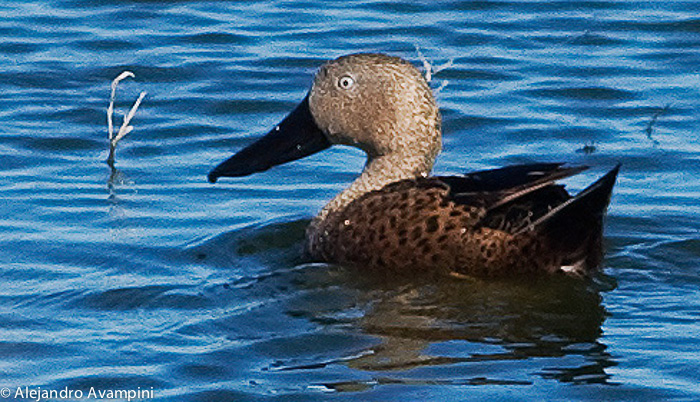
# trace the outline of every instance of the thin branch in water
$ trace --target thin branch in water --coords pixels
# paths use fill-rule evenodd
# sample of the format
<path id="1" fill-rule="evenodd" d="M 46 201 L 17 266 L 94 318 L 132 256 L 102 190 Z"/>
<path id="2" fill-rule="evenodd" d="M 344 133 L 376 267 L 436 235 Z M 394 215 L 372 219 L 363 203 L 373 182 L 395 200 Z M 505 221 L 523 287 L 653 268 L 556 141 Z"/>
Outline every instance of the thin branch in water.
<path id="1" fill-rule="evenodd" d="M 432 66 L 431 64 L 421 51 L 419 46 L 415 45 L 416 50 L 421 61 L 423 65 L 425 78 L 428 83 L 430 83 L 432 79 Z"/>
<path id="2" fill-rule="evenodd" d="M 134 78 L 136 75 L 129 71 L 124 71 L 112 81 L 111 88 L 111 93 L 109 106 L 107 110 L 107 119 L 110 148 L 109 154 L 107 162 L 111 165 L 114 165 L 115 151 L 117 145 L 121 139 L 133 130 L 133 126 L 129 125 L 146 94 L 146 92 L 141 92 L 138 98 L 125 116 L 121 125 L 117 133 L 114 135 L 113 113 L 114 115 L 114 103 L 116 95 L 116 89 L 120 81 L 130 77 L 130 78 Z"/>
<path id="3" fill-rule="evenodd" d="M 113 119 L 112 119 L 114 107 L 114 103 L 116 95 L 116 89 L 119 82 L 126 78 L 131 77 L 136 77 L 133 73 L 129 71 L 124 71 L 117 77 L 113 80 L 111 86 L 111 90 L 110 103 L 107 112 L 107 116 L 108 128 L 110 143 L 114 137 L 113 130 Z"/>
<path id="4" fill-rule="evenodd" d="M 432 91 L 436 94 L 439 94 L 449 83 L 449 81 L 445 79 L 446 80 L 442 80 L 441 85 Z"/>
<path id="5" fill-rule="evenodd" d="M 422 63 L 424 70 L 425 79 L 429 84 L 432 80 L 433 76 L 434 76 L 441 71 L 451 67 L 454 65 L 454 59 L 450 59 L 445 63 L 439 66 L 434 67 L 432 63 L 425 57 L 421 51 L 419 46 L 415 45 L 418 56 Z M 440 89 L 444 88 L 447 84 L 446 79 L 441 85 Z"/>

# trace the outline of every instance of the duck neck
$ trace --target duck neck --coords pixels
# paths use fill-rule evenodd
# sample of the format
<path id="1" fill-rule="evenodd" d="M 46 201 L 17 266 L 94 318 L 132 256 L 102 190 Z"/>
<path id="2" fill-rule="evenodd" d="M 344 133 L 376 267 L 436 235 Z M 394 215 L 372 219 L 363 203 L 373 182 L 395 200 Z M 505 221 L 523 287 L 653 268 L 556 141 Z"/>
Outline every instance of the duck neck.
<path id="1" fill-rule="evenodd" d="M 320 222 L 330 213 L 344 208 L 356 199 L 369 192 L 378 190 L 391 183 L 406 179 L 413 179 L 419 177 L 427 177 L 431 172 L 437 152 L 428 155 L 416 156 L 407 155 L 400 153 L 376 156 L 369 156 L 361 175 L 346 189 L 337 195 L 325 206 L 314 220 L 314 224 Z"/>

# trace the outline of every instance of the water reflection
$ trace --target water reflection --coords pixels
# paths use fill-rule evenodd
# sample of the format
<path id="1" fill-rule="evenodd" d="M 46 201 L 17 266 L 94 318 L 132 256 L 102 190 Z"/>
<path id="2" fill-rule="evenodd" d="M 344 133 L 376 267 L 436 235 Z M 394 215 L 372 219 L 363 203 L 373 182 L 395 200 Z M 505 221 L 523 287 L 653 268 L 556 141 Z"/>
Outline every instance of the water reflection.
<path id="1" fill-rule="evenodd" d="M 132 184 L 127 179 L 125 174 L 116 167 L 113 160 L 107 161 L 110 171 L 107 181 L 107 199 L 109 203 L 109 216 L 113 218 L 124 218 L 124 210 L 118 192 L 120 186 Z"/>
<path id="2" fill-rule="evenodd" d="M 370 387 L 387 382 L 383 375 L 392 375 L 391 382 L 400 381 L 414 383 L 416 379 L 397 380 L 395 376 L 413 369 L 452 365 L 467 366 L 479 371 L 478 365 L 500 365 L 509 362 L 521 362 L 528 374 L 571 383 L 607 383 L 610 377 L 605 370 L 616 363 L 599 340 L 606 312 L 601 303 L 600 289 L 608 286 L 601 282 L 589 283 L 566 277 L 542 278 L 527 280 L 495 281 L 423 278 L 379 278 L 328 266 L 315 266 L 295 273 L 295 283 L 305 290 L 304 303 L 290 303 L 290 313 L 330 327 L 341 325 L 345 330 L 358 331 L 377 338 L 377 344 L 348 358 L 336 362 L 358 370 L 372 372 L 381 377 L 368 381 L 323 384 L 338 391 Z M 522 378 L 502 378 L 504 371 L 498 371 L 484 376 L 452 378 L 448 380 L 431 378 L 424 381 L 443 381 L 454 385 L 492 383 L 523 384 Z M 335 294 L 345 302 L 333 307 L 326 303 L 328 286 L 335 288 Z M 318 290 L 318 301 L 308 294 Z M 290 370 L 303 368 L 287 366 Z M 362 313 L 356 313 L 359 305 Z"/>
<path id="3" fill-rule="evenodd" d="M 593 381 L 603 381 L 606 377 L 604 370 L 609 364 L 604 357 L 605 346 L 598 343 L 605 314 L 599 293 L 586 284 L 567 278 L 548 278 L 528 283 L 445 280 L 427 285 L 409 285 L 397 292 L 387 291 L 358 323 L 364 331 L 381 337 L 382 343 L 373 349 L 373 354 L 361 357 L 349 364 L 365 370 L 392 370 L 462 361 L 514 360 L 536 357 L 553 357 L 575 354 L 589 355 L 595 368 L 585 376 Z M 428 355 L 425 351 L 431 343 L 454 340 L 500 345 L 504 350 L 493 353 L 472 352 L 467 356 L 448 358 Z M 563 380 L 574 380 L 578 377 L 575 373 L 578 367 L 546 375 Z"/>
<path id="4" fill-rule="evenodd" d="M 110 169 L 110 173 L 107 182 L 108 198 L 110 201 L 114 201 L 117 195 L 116 194 L 115 184 L 119 184 L 123 181 L 123 177 L 121 172 L 117 169 L 114 163 L 114 159 L 110 157 L 106 162 Z M 111 157 L 111 151 L 110 154 Z"/>

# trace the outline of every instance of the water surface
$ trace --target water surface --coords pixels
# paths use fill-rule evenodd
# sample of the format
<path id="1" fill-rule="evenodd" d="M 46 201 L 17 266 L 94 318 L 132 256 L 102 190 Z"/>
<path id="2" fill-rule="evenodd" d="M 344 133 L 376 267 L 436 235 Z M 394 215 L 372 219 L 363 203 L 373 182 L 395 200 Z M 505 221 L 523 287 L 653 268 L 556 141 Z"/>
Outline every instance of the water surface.
<path id="1" fill-rule="evenodd" d="M 700 237 L 698 233 L 700 84 L 700 2 L 573 1 L 561 2 L 424 1 L 407 4 L 379 1 L 320 2 L 78 1 L 5 1 L 0 7 L 0 250 L 0 387 L 41 387 L 45 389 L 155 389 L 156 400 L 481 400 L 589 400 L 700 399 L 700 324 Z M 444 117 L 445 146 L 435 172 L 449 174 L 530 161 L 564 161 L 592 165 L 591 171 L 567 183 L 577 191 L 619 161 L 623 166 L 607 219 L 605 273 L 589 284 L 565 279 L 437 282 L 361 277 L 338 267 L 305 263 L 299 258 L 305 225 L 324 203 L 352 181 L 364 163 L 360 151 L 341 147 L 250 177 L 208 185 L 205 173 L 222 160 L 272 127 L 304 97 L 317 66 L 327 59 L 359 51 L 377 51 L 405 57 L 422 67 L 421 54 L 441 70 L 431 77 Z M 107 165 L 106 113 L 111 80 L 126 69 L 137 75 L 117 88 L 117 123 L 142 90 L 148 93 L 132 124 L 136 127 L 119 145 L 115 170 Z"/>

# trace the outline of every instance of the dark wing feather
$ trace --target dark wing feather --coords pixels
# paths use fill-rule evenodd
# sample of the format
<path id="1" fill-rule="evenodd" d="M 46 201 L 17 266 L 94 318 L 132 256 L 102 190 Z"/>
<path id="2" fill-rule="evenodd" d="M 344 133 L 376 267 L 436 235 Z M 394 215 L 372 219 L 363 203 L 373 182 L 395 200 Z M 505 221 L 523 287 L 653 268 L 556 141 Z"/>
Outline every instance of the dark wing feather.
<path id="1" fill-rule="evenodd" d="M 584 273 L 593 268 L 600 266 L 603 254 L 602 237 L 603 221 L 620 166 L 619 163 L 615 168 L 572 198 L 567 200 L 539 218 L 530 225 L 519 230 L 515 235 L 528 231 L 535 231 L 541 238 L 546 238 L 551 248 L 564 257 L 563 265 L 570 265 L 574 273 Z"/>
<path id="2" fill-rule="evenodd" d="M 506 197 L 509 201 L 500 203 L 493 207 L 488 209 L 486 214 L 482 219 L 479 225 L 508 232 L 514 234 L 532 226 L 535 221 L 546 215 L 551 211 L 571 198 L 569 194 L 562 185 L 557 185 L 550 183 L 548 185 L 536 188 L 532 191 L 520 192 L 513 195 L 518 197 Z"/>
<path id="3" fill-rule="evenodd" d="M 486 209 L 486 214 L 479 225 L 505 231 L 514 234 L 536 229 L 544 232 L 563 233 L 570 229 L 582 233 L 587 230 L 575 230 L 575 227 L 586 224 L 604 213 L 606 208 L 619 166 L 614 169 L 576 196 L 572 198 L 562 185 L 557 185 L 555 181 L 581 172 L 588 167 L 568 167 L 558 163 L 538 164 L 516 165 L 498 169 L 475 172 L 462 176 L 438 177 L 441 181 L 450 186 L 450 195 L 453 201 L 460 204 L 480 207 Z"/>
<path id="4" fill-rule="evenodd" d="M 550 232 L 559 232 L 563 235 L 573 227 L 590 224 L 585 220 L 599 220 L 604 215 L 610 200 L 613 187 L 620 168 L 620 163 L 602 177 L 572 198 L 567 200 L 536 220 L 532 224 L 533 228 Z"/>
<path id="5" fill-rule="evenodd" d="M 463 176 L 457 176 L 439 177 L 440 180 L 450 186 L 450 196 L 457 203 L 482 207 L 490 211 L 517 201 L 532 193 L 538 192 L 553 185 L 556 180 L 574 175 L 586 169 L 586 166 L 568 167 L 561 163 L 540 163 L 538 164 L 515 165 L 497 169 L 474 172 Z M 547 190 L 542 193 L 547 194 L 551 190 Z M 561 190 L 556 192 L 561 195 Z"/>
<path id="6" fill-rule="evenodd" d="M 452 193 L 456 196 L 462 194 L 505 191 L 529 185 L 534 183 L 549 182 L 574 175 L 588 168 L 587 166 L 566 166 L 562 163 L 539 163 L 533 164 L 514 165 L 501 168 L 473 172 L 460 176 L 438 177 L 452 188 Z"/>

